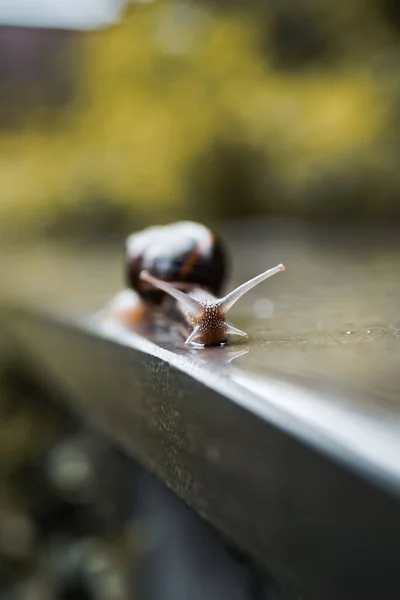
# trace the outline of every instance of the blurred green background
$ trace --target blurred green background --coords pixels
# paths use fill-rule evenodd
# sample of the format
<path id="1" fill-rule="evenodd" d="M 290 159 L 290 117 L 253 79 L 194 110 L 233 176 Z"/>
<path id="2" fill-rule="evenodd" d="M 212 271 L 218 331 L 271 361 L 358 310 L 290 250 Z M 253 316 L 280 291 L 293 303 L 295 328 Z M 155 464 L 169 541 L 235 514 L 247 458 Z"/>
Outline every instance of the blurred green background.
<path id="1" fill-rule="evenodd" d="M 224 2 L 163 0 L 129 4 L 116 24 L 93 31 L 0 27 L 0 235 L 5 239 L 31 235 L 118 236 L 145 224 L 187 218 L 206 221 L 257 215 L 358 218 L 393 218 L 399 216 L 400 159 L 400 7 L 394 0 L 349 0 L 345 3 L 328 0 L 271 0 L 263 2 Z"/>
<path id="2" fill-rule="evenodd" d="M 339 220 L 397 220 L 400 215 L 400 4 L 395 0 L 152 0 L 129 1 L 114 24 L 80 31 L 58 24 L 51 28 L 44 6 L 73 6 L 78 18 L 94 0 L 0 2 L 0 285 L 5 294 L 72 311 L 99 310 L 121 286 L 122 259 L 110 246 L 93 243 L 94 251 L 83 254 L 77 241 L 122 242 L 128 232 L 150 224 L 188 218 L 209 223 L 260 216 Z M 0 335 L 0 597 L 8 600 L 77 598 L 77 590 L 89 588 L 88 598 L 120 600 L 130 557 L 125 548 L 128 536 L 121 506 L 129 492 L 122 487 L 133 475 L 121 457 L 57 412 L 43 406 L 43 390 L 26 382 L 19 371 L 8 375 L 3 367 L 13 355 Z M 280 282 L 272 326 L 263 324 L 252 296 L 242 304 L 241 323 L 262 341 L 251 358 L 261 372 L 268 351 L 268 366 L 284 364 L 287 372 L 329 373 L 350 382 L 353 375 L 372 390 L 383 389 L 385 398 L 399 397 L 392 368 L 397 355 L 389 344 L 390 361 L 384 349 L 398 333 L 398 250 L 385 226 L 374 239 L 367 234 L 356 243 L 352 228 L 339 227 L 332 236 L 323 227 L 314 238 L 297 226 L 257 227 L 252 220 L 246 227 L 233 222 L 230 239 L 240 238 L 231 263 L 249 277 L 274 263 L 289 260 L 294 266 Z M 359 352 L 357 344 L 368 336 L 369 342 L 382 336 L 381 358 Z M 4 8 L 25 4 L 13 26 L 3 20 Z M 140 529 L 132 544 L 139 558 L 146 549 Z M 68 252 L 57 254 L 51 240 L 66 240 Z M 98 6 L 117 5 L 123 0 L 98 0 Z M 22 252 L 9 252 L 8 242 L 21 244 Z M 348 344 L 334 366 L 334 351 Z M 275 355 L 265 341 L 276 343 Z M 273 244 L 266 243 L 274 229 Z"/>

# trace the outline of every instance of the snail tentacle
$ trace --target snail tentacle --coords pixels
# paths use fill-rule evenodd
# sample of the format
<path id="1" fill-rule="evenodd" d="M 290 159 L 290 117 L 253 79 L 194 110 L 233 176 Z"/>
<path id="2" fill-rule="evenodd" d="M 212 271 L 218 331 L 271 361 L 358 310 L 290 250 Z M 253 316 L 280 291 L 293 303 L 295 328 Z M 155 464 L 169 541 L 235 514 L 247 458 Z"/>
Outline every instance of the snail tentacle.
<path id="1" fill-rule="evenodd" d="M 234 290 L 218 301 L 220 307 L 225 313 L 246 293 L 251 289 L 256 286 L 263 281 L 277 273 L 285 270 L 284 264 L 280 264 L 275 267 L 268 270 L 258 275 L 246 282 L 241 285 Z"/>
<path id="2" fill-rule="evenodd" d="M 200 331 L 198 327 L 195 327 L 191 333 L 185 341 L 185 345 L 188 345 L 194 342 L 199 336 L 200 335 Z"/>
<path id="3" fill-rule="evenodd" d="M 247 333 L 228 324 L 227 325 L 226 330 L 226 334 L 237 335 L 243 337 L 248 338 L 248 334 Z"/>
<path id="4" fill-rule="evenodd" d="M 194 317 L 200 317 L 202 310 L 202 306 L 198 301 L 163 280 L 153 277 L 148 271 L 142 271 L 140 274 L 140 279 L 165 292 L 176 299 L 184 308 L 187 312 L 189 314 Z"/>

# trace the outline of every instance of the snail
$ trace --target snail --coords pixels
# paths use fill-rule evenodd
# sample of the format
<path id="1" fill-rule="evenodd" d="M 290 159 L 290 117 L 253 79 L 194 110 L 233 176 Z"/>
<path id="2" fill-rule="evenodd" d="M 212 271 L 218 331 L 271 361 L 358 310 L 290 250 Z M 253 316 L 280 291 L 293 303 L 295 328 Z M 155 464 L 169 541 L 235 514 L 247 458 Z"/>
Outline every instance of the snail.
<path id="1" fill-rule="evenodd" d="M 189 334 L 184 343 L 204 346 L 225 344 L 229 335 L 248 337 L 246 333 L 227 323 L 226 315 L 230 308 L 248 291 L 266 279 L 286 268 L 281 264 L 254 277 L 223 297 L 219 297 L 225 278 L 227 267 L 226 253 L 220 239 L 206 227 L 195 222 L 183 221 L 165 226 L 154 226 L 129 236 L 126 242 L 126 257 L 125 266 L 128 289 L 117 296 L 109 307 L 109 313 L 121 321 L 131 324 L 161 314 L 175 321 Z"/>

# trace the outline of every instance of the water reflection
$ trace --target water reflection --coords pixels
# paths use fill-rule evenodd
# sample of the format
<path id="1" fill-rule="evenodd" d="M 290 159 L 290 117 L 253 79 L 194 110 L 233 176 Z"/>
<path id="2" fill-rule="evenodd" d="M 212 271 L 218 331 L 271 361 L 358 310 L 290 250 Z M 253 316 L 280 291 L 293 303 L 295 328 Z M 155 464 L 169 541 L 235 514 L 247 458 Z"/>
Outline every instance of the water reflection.
<path id="1" fill-rule="evenodd" d="M 91 320 L 92 325 L 100 330 L 104 334 L 114 336 L 135 348 L 142 347 L 142 340 L 146 340 L 160 348 L 176 356 L 185 357 L 201 365 L 216 369 L 220 372 L 222 367 L 226 367 L 241 357 L 245 356 L 250 352 L 250 348 L 242 348 L 238 350 L 232 350 L 232 345 L 227 345 L 215 347 L 185 346 L 178 326 L 167 324 L 163 325 L 158 322 L 144 321 L 129 327 L 115 319 L 105 318 L 103 313 L 97 313 Z M 227 374 L 226 368 L 223 374 Z"/>
<path id="2" fill-rule="evenodd" d="M 231 364 L 235 360 L 249 353 L 251 349 L 247 348 L 236 351 L 229 350 L 227 346 L 214 348 L 212 347 L 205 348 L 207 347 L 193 349 L 189 349 L 190 355 L 201 361 L 203 363 L 213 367 L 213 368 Z"/>

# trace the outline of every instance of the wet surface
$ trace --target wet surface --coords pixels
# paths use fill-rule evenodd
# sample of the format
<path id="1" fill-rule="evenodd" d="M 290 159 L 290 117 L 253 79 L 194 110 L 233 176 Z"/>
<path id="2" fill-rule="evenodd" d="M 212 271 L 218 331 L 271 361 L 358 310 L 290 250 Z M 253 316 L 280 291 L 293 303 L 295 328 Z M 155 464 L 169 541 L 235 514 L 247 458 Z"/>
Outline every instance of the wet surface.
<path id="1" fill-rule="evenodd" d="M 308 382 L 332 384 L 365 393 L 361 400 L 394 410 L 400 409 L 400 397 L 397 373 L 400 357 L 400 229 L 374 226 L 309 227 L 301 223 L 276 221 L 228 225 L 222 230 L 230 248 L 233 271 L 227 289 L 280 262 L 284 263 L 287 270 L 258 286 L 241 299 L 231 312 L 229 321 L 249 333 L 249 342 L 233 337 L 228 348 L 201 350 L 186 349 L 178 332 L 170 329 L 146 331 L 147 336 L 163 347 L 219 369 L 229 360 L 230 352 L 248 350 L 233 362 L 247 373 L 262 376 L 267 373 L 277 373 L 281 376 L 305 378 Z M 60 248 L 34 247 L 27 252 L 14 250 L 4 253 L 0 261 L 0 270 L 6 293 L 13 297 L 34 302 L 44 309 L 61 310 L 80 315 L 96 313 L 122 286 L 121 249 L 64 250 Z"/>
<path id="2" fill-rule="evenodd" d="M 139 327 L 136 331 L 156 345 L 198 369 L 204 369 L 204 379 L 211 372 L 271 400 L 271 381 L 279 381 L 291 386 L 286 396 L 293 398 L 292 392 L 300 386 L 318 395 L 317 405 L 290 401 L 290 412 L 299 410 L 301 419 L 316 419 L 322 425 L 328 418 L 348 423 L 356 417 L 382 430 L 382 436 L 397 436 L 400 431 L 400 387 L 398 373 L 400 361 L 400 229 L 378 226 L 307 226 L 298 222 L 276 221 L 227 225 L 223 230 L 231 255 L 232 271 L 227 290 L 271 266 L 283 261 L 287 270 L 254 288 L 237 303 L 229 315 L 229 322 L 249 333 L 249 341 L 234 337 L 226 347 L 199 349 L 185 347 L 178 329 L 160 324 L 156 327 Z M 14 250 L 2 255 L 0 266 L 5 291 L 11 297 L 39 306 L 42 311 L 60 312 L 93 321 L 93 316 L 122 288 L 121 249 L 71 249 L 35 247 L 28 252 Z M 129 340 L 129 330 L 117 327 L 118 334 Z M 285 394 L 281 391 L 278 401 L 282 407 Z M 338 424 L 337 434 L 342 437 L 344 429 Z M 350 429 L 347 441 L 353 442 Z"/>
<path id="3" fill-rule="evenodd" d="M 398 373 L 400 342 L 399 295 L 400 231 L 379 228 L 307 228 L 298 223 L 276 223 L 225 227 L 234 267 L 228 288 L 282 261 L 288 269 L 251 291 L 231 310 L 230 323 L 249 332 L 249 341 L 239 340 L 222 348 L 186 348 L 178 331 L 162 325 L 131 330 L 95 315 L 121 287 L 121 253 L 114 250 L 63 251 L 46 248 L 3 254 L 0 263 L 5 295 L 16 298 L 27 309 L 11 311 L 12 326 L 27 349 L 59 383 L 68 387 L 70 408 L 97 429 L 107 434 L 216 526 L 268 566 L 273 562 L 276 573 L 322 592 L 310 597 L 366 599 L 380 555 L 398 557 L 398 500 L 400 496 L 400 410 Z M 384 560 L 376 582 L 397 581 L 397 559 Z M 336 573 L 352 581 L 360 593 L 343 594 Z M 379 597 L 375 589 L 369 597 Z"/>
<path id="4" fill-rule="evenodd" d="M 220 367 L 230 351 L 249 350 L 234 364 L 248 372 L 261 375 L 268 371 L 323 381 L 327 380 L 361 390 L 374 392 L 382 405 L 400 406 L 397 370 L 400 358 L 400 230 L 370 227 L 311 228 L 299 223 L 277 222 L 225 226 L 225 234 L 231 253 L 233 272 L 228 289 L 263 270 L 280 262 L 286 265 L 287 271 L 263 283 L 241 299 L 230 314 L 230 322 L 250 333 L 248 342 L 232 337 L 229 348 L 200 351 L 184 348 L 179 333 L 171 330 L 151 331 L 149 335 L 162 346 Z M 121 250 L 80 249 L 75 251 L 60 248 L 34 247 L 29 250 L 4 252 L 0 261 L 0 270 L 6 294 L 23 300 L 28 299 L 44 309 L 71 311 L 76 314 L 97 312 L 122 286 Z"/>

